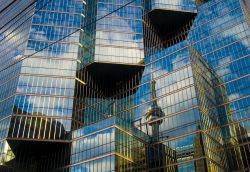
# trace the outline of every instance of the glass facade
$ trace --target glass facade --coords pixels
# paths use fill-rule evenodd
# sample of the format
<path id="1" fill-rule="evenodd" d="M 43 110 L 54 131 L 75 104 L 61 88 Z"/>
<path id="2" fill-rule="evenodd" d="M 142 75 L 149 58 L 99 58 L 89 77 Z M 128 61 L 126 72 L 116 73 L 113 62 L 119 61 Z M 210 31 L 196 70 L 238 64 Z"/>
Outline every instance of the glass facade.
<path id="1" fill-rule="evenodd" d="M 150 0 L 146 3 L 149 3 L 149 10 L 159 9 L 168 10 L 186 11 L 190 11 L 195 12 L 197 11 L 196 2 L 197 4 L 196 0 L 188 0 L 190 1 L 182 0 Z"/>
<path id="2" fill-rule="evenodd" d="M 248 0 L 116 0 L 39 0 L 35 1 L 25 0 L 16 1 L 0 0 L 0 136 L 0 171 L 13 172 L 109 172 L 113 171 L 140 172 L 148 171 L 157 172 L 211 172 L 250 171 L 250 88 L 249 71 L 250 63 L 250 4 Z"/>
<path id="3" fill-rule="evenodd" d="M 0 8 L 1 10 L 0 16 L 1 20 L 0 29 L 0 42 L 1 40 L 0 49 L 1 54 L 0 57 L 0 68 L 1 72 L 0 77 L 0 126 L 0 154 L 1 164 L 6 161 L 10 161 L 15 157 L 9 146 L 8 142 L 6 140 L 11 120 L 13 105 L 16 93 L 18 81 L 22 65 L 20 63 L 14 64 L 15 61 L 24 57 L 27 42 L 28 38 L 29 29 L 31 25 L 31 17 L 34 12 L 34 2 L 25 0 L 13 2 L 0 0 L 1 6 Z"/>
<path id="4" fill-rule="evenodd" d="M 18 79 L 10 130 L 9 137 L 16 138 L 49 139 L 64 139 L 66 132 L 69 132 L 71 128 L 72 107 L 74 94 L 75 76 L 75 70 L 77 62 L 77 57 L 80 45 L 79 44 L 80 29 L 82 22 L 82 17 L 83 3 L 79 1 L 66 1 L 62 3 L 58 0 L 54 0 L 49 3 L 45 1 L 36 1 L 34 11 L 30 25 L 27 43 L 24 54 L 28 58 L 22 61 L 22 65 Z M 55 43 L 49 47 L 48 45 L 53 42 Z"/>
<path id="5" fill-rule="evenodd" d="M 87 0 L 86 13 L 86 18 L 84 23 L 86 26 L 86 31 L 83 35 L 83 46 L 87 48 L 83 50 L 82 54 L 82 61 L 86 64 L 95 62 L 102 63 L 108 63 L 131 64 L 138 64 L 144 58 L 143 43 L 143 23 L 142 19 L 143 11 L 143 0 L 137 0 L 130 4 L 130 0 L 120 0 L 116 1 L 112 0 Z"/>

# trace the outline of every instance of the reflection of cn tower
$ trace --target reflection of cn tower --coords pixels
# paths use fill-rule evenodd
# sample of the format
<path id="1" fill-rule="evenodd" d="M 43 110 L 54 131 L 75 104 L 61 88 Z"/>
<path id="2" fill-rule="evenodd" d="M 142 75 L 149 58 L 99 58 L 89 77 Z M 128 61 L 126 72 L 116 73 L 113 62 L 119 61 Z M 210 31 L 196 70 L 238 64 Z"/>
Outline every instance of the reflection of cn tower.
<path id="1" fill-rule="evenodd" d="M 155 86 L 156 82 L 152 76 L 150 83 L 150 94 L 152 103 L 150 108 L 148 110 L 145 115 L 146 115 L 146 120 L 152 128 L 152 135 L 154 140 L 157 141 L 159 138 L 159 125 L 163 122 L 162 118 L 161 120 L 159 120 L 160 118 L 165 116 L 164 112 L 162 111 L 161 107 L 158 106 L 156 98 L 156 91 Z"/>

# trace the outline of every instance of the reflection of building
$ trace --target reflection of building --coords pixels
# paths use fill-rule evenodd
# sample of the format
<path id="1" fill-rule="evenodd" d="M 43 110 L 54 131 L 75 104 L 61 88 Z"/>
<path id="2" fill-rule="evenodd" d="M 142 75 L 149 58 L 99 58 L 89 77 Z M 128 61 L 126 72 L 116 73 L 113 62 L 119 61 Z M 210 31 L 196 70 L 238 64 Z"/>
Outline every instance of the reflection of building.
<path id="1" fill-rule="evenodd" d="M 97 172 L 98 171 L 104 168 L 108 171 L 129 171 L 134 170 L 141 171 L 145 171 L 146 169 L 145 149 L 147 140 L 151 138 L 137 129 L 128 127 L 126 122 L 118 117 L 113 116 L 96 123 L 80 129 L 72 133 L 72 137 L 73 143 L 72 142 L 71 163 L 73 164 L 78 163 L 82 161 L 88 161 L 88 159 L 98 159 L 91 162 L 93 164 L 97 163 L 97 166 L 89 166 L 89 162 L 85 163 L 75 167 L 75 169 L 92 168 L 98 168 Z"/>
<path id="2" fill-rule="evenodd" d="M 153 77 L 154 76 L 151 76 L 150 85 L 150 96 L 151 104 L 150 108 L 146 111 L 145 118 L 149 126 L 151 126 L 152 135 L 152 139 L 148 144 L 147 149 L 146 147 L 147 157 L 147 164 L 149 169 L 154 169 L 160 166 L 165 166 L 168 162 L 168 164 L 172 163 L 176 163 L 176 152 L 170 148 L 169 149 L 169 145 L 159 144 L 156 143 L 159 141 L 159 128 L 163 121 L 162 122 L 161 118 L 164 118 L 165 115 L 161 108 L 157 103 L 156 96 L 156 90 L 155 85 L 156 83 Z M 176 167 L 171 167 L 166 169 L 167 171 L 171 172 L 171 171 L 175 172 L 176 171 Z M 159 170 L 164 172 L 164 169 Z"/>
<path id="3" fill-rule="evenodd" d="M 245 128 L 240 125 L 238 126 L 236 126 L 236 131 L 237 139 L 239 144 L 243 144 L 250 141 L 250 138 Z M 240 147 L 240 156 L 242 157 L 242 161 L 241 163 L 243 164 L 244 168 L 245 168 L 249 167 L 247 166 L 250 161 L 250 150 L 248 146 L 246 145 L 242 145 L 244 146 Z"/>
<path id="4" fill-rule="evenodd" d="M 249 147 L 250 87 L 249 73 L 250 63 L 249 1 L 245 0 L 116 0 L 40 0 L 34 1 L 23 0 L 1 2 L 0 13 L 0 171 L 52 172 L 78 172 L 125 171 L 132 172 L 157 171 L 162 172 L 205 171 L 209 172 L 226 171 L 250 171 L 249 159 L 250 155 Z"/>
<path id="5" fill-rule="evenodd" d="M 201 160 L 196 160 L 195 167 L 197 171 L 213 171 L 228 170 L 228 167 L 226 159 L 226 154 L 223 148 L 223 142 L 221 141 L 222 135 L 220 128 L 220 119 L 224 118 L 223 114 L 219 118 L 219 113 L 217 109 L 212 109 L 217 102 L 217 97 L 222 96 L 218 93 L 220 90 L 220 88 L 212 87 L 216 84 L 223 84 L 219 80 L 217 76 L 202 59 L 202 58 L 194 48 L 191 45 L 189 48 L 191 55 L 191 66 L 193 73 L 196 92 L 200 114 L 198 125 L 197 129 L 200 130 L 196 136 L 195 145 L 195 152 L 194 156 L 199 158 L 202 157 Z M 220 154 L 217 154 L 213 149 L 220 150 Z M 225 103 L 224 101 L 220 103 Z"/>
<path id="6" fill-rule="evenodd" d="M 66 149 L 70 143 L 65 139 L 71 128 L 71 124 L 72 108 L 74 92 L 75 70 L 71 70 L 77 65 L 77 56 L 78 54 L 80 29 L 82 24 L 82 13 L 84 6 L 82 2 L 78 1 L 64 1 L 62 4 L 60 0 L 46 1 L 41 0 L 35 1 L 24 0 L 20 1 L 6 1 L 6 5 L 1 12 L 1 27 L 0 31 L 1 43 L 0 49 L 1 53 L 1 64 L 0 70 L 5 69 L 9 65 L 13 66 L 1 72 L 0 100 L 1 132 L 1 144 L 0 148 L 2 153 L 0 159 L 10 159 L 9 156 L 13 157 L 10 161 L 3 164 L 8 167 L 25 171 L 39 171 L 39 169 L 50 169 L 43 164 L 54 151 L 60 151 Z M 68 158 L 65 158 L 65 163 L 59 160 L 54 164 L 68 164 Z M 75 30 L 75 34 L 67 35 Z M 53 46 L 47 46 L 53 42 Z M 22 59 L 22 62 L 16 63 Z M 66 35 L 68 37 L 63 39 Z"/>
<path id="7" fill-rule="evenodd" d="M 187 168 L 191 170 L 201 171 L 224 170 L 228 170 L 225 152 L 223 148 L 222 134 L 220 130 L 220 126 L 217 109 L 213 110 L 209 110 L 216 102 L 217 90 L 212 87 L 217 77 L 217 76 L 202 59 L 196 50 L 188 42 L 184 41 L 178 45 L 172 47 L 172 51 L 165 53 L 161 52 L 158 54 L 162 54 L 167 57 L 166 59 L 180 56 L 185 59 L 179 65 L 173 64 L 178 67 L 168 66 L 173 68 L 168 69 L 170 74 L 161 76 L 160 73 L 155 72 L 156 77 L 155 82 L 161 80 L 165 80 L 164 85 L 159 85 L 157 86 L 163 89 L 169 87 L 169 91 L 167 91 L 161 101 L 154 98 L 160 95 L 153 96 L 152 104 L 156 106 L 157 105 L 156 100 L 162 106 L 162 110 L 166 114 L 154 119 L 153 122 L 145 120 L 143 124 L 145 128 L 142 127 L 146 134 L 148 129 L 147 123 L 159 124 L 158 134 L 155 134 L 153 127 L 152 130 L 152 137 L 159 135 L 159 139 L 154 139 L 158 141 L 154 145 L 159 148 L 163 145 L 168 145 L 172 149 L 174 148 L 176 160 L 171 163 L 158 163 L 158 165 L 153 167 L 156 170 L 160 170 L 167 169 L 169 167 L 175 168 L 176 164 L 178 164 L 177 169 L 181 171 L 182 168 Z M 213 149 L 220 150 L 220 155 L 213 151 Z M 176 81 L 171 80 L 171 76 L 176 76 Z M 146 66 L 154 66 L 155 64 L 146 63 Z M 151 106 L 150 110 L 145 110 L 147 116 L 152 108 Z M 159 58 L 159 62 L 165 60 L 164 58 Z M 159 63 L 157 57 L 154 63 Z M 152 80 L 148 83 L 152 86 Z M 180 81 L 187 80 L 185 83 Z M 158 161 L 156 157 L 154 161 Z M 184 94 L 188 95 L 181 97 Z M 158 157 L 161 155 L 158 152 Z M 181 61 L 180 58 L 177 62 Z"/>
<path id="8" fill-rule="evenodd" d="M 156 142 L 157 141 L 159 140 L 159 126 L 160 126 L 162 122 L 161 117 L 162 119 L 165 115 L 161 108 L 161 107 L 158 106 L 156 99 L 155 81 L 152 76 L 150 83 L 150 95 L 152 102 L 151 106 L 150 107 L 147 112 L 146 111 L 145 117 L 148 123 L 152 128 L 152 136 Z"/>

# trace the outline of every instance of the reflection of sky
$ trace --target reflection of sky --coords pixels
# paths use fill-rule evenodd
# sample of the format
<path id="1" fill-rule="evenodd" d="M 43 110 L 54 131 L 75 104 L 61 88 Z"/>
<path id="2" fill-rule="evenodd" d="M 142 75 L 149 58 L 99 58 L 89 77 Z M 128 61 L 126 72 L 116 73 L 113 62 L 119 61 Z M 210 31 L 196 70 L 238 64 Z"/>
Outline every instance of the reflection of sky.
<path id="1" fill-rule="evenodd" d="M 240 23 L 236 26 L 234 22 L 238 22 L 243 19 L 242 14 L 239 7 L 236 11 L 230 12 L 223 17 L 218 17 L 211 22 L 207 22 L 207 20 L 232 10 L 226 7 L 222 10 L 214 9 L 222 7 L 220 3 L 218 4 L 207 9 L 200 9 L 200 12 L 188 37 L 191 42 L 198 42 L 194 46 L 209 64 L 225 82 L 235 79 L 241 76 L 245 76 L 246 77 L 233 82 L 226 84 L 229 100 L 235 100 L 245 95 L 249 95 L 250 91 L 249 87 L 250 83 L 249 77 L 246 76 L 249 72 L 248 67 L 249 69 L 250 60 L 247 56 L 250 52 L 249 43 L 245 37 L 250 34 L 247 27 L 246 23 Z M 178 52 L 176 57 L 175 53 L 170 54 L 174 50 L 181 49 L 182 43 L 176 45 L 145 59 L 146 66 L 142 80 L 142 84 L 145 82 L 150 80 L 150 72 L 154 72 L 153 76 L 158 77 L 164 74 L 167 74 L 175 69 L 179 68 L 188 63 L 181 63 L 178 65 L 172 65 L 175 63 L 188 56 L 188 54 L 185 54 L 185 50 Z M 149 83 L 141 86 L 136 94 L 139 98 L 135 100 L 135 104 L 138 104 L 146 102 L 150 100 L 149 91 Z M 243 101 L 238 101 L 238 103 L 231 103 L 231 110 L 241 109 L 245 109 L 249 103 L 248 102 L 248 98 Z M 149 108 L 150 103 L 142 105 L 135 109 L 136 118 L 139 118 L 145 114 L 145 111 Z M 177 118 L 172 122 L 171 121 L 166 125 L 163 123 L 162 131 L 178 125 L 174 121 L 179 119 L 180 117 Z M 156 89 L 160 89 L 160 85 L 164 85 L 162 82 L 156 81 Z M 172 78 L 178 78 L 181 76 L 173 75 L 168 76 Z M 178 147 L 180 147 L 187 144 L 184 140 Z M 163 93 L 156 90 L 157 96 L 159 96 Z M 159 60 L 159 58 L 164 56 L 163 60 Z M 161 101 L 157 102 L 162 107 Z M 183 121 L 188 120 L 183 117 Z M 149 65 L 150 61 L 154 64 Z M 238 43 L 234 41 L 239 40 Z M 245 56 L 247 58 L 240 58 Z M 164 79 L 165 82 L 168 78 Z M 244 126 L 248 128 L 248 125 Z M 151 70 L 151 65 L 153 69 Z"/>
<path id="2" fill-rule="evenodd" d="M 193 107 L 197 105 L 196 93 L 194 87 L 189 86 L 195 82 L 192 77 L 193 75 L 190 64 L 190 54 L 187 42 L 180 42 L 180 43 L 168 48 L 161 51 L 156 54 L 145 59 L 146 66 L 141 81 L 141 85 L 136 94 L 135 104 L 140 106 L 135 108 L 135 120 L 141 118 L 142 123 L 146 122 L 144 116 L 147 111 L 151 105 L 150 100 L 150 87 L 149 82 L 151 78 L 151 71 L 153 74 L 153 76 L 156 80 L 156 93 L 157 97 L 164 96 L 157 100 L 159 105 L 165 113 L 165 115 L 170 117 L 165 118 L 159 128 L 160 133 L 160 137 L 167 137 L 173 138 L 178 136 L 182 133 L 189 133 L 197 130 L 197 126 L 196 122 L 199 117 L 197 110 L 190 110 L 177 115 L 178 114 L 173 115 L 173 114 Z M 176 145 L 171 145 L 172 148 L 181 147 L 188 144 L 193 144 L 192 142 L 186 143 L 188 141 L 184 139 L 183 142 L 181 141 Z M 151 126 L 146 129 L 146 125 L 141 128 L 146 133 L 151 134 Z M 136 125 L 139 125 L 139 122 L 136 122 Z M 183 91 L 175 91 L 179 89 Z M 188 125 L 185 128 L 184 125 Z"/>
<path id="3" fill-rule="evenodd" d="M 135 100 L 135 104 L 141 104 L 150 101 L 150 84 L 149 82 L 151 78 L 151 73 L 153 73 L 153 77 L 155 78 L 159 77 L 163 77 L 161 80 L 159 79 L 156 80 L 156 93 L 158 97 L 165 94 L 168 92 L 161 92 L 160 89 L 165 88 L 171 85 L 171 87 L 176 88 L 181 88 L 181 82 L 178 81 L 182 80 L 188 77 L 187 71 L 180 72 L 176 72 L 172 73 L 173 71 L 189 64 L 189 53 L 186 42 L 181 42 L 181 43 L 166 49 L 150 57 L 146 57 L 146 66 L 141 81 L 141 85 L 136 93 L 135 97 L 139 97 Z M 139 118 L 145 114 L 149 107 L 151 103 L 147 103 L 136 109 L 135 114 L 135 119 Z M 158 101 L 159 105 L 161 105 L 161 101 Z M 150 59 L 150 61 L 147 60 Z"/>
<path id="4" fill-rule="evenodd" d="M 178 10 L 189 11 L 196 12 L 196 3 L 195 1 L 197 0 L 151 0 L 149 1 L 151 4 L 151 9 L 159 9 L 157 8 L 161 9 L 174 10 Z"/>
<path id="5" fill-rule="evenodd" d="M 75 163 L 75 162 L 88 159 L 105 154 L 113 152 L 115 148 L 113 147 L 114 145 L 115 144 L 111 142 L 114 142 L 115 136 L 115 132 L 114 128 L 112 128 L 100 132 L 91 134 L 77 140 L 72 143 L 71 152 L 72 156 L 71 157 L 71 163 Z M 105 145 L 105 148 L 101 147 L 99 147 L 103 145 Z M 90 152 L 91 150 L 91 154 Z"/>
<path id="6" fill-rule="evenodd" d="M 63 4 L 61 0 L 51 0 L 49 4 L 48 3 L 47 1 L 42 0 L 38 0 L 37 4 L 36 5 L 37 9 L 41 9 L 40 8 L 53 11 L 67 12 L 76 13 L 81 13 L 82 11 L 83 6 L 83 2 L 78 0 L 71 0 L 63 1 Z"/>
<path id="7" fill-rule="evenodd" d="M 22 63 L 12 64 L 23 57 L 24 51 L 26 47 L 27 36 L 30 26 L 30 19 L 28 19 L 33 12 L 29 12 L 34 6 L 30 5 L 31 1 L 21 0 L 14 3 L 16 4 L 12 4 L 18 8 L 10 8 L 6 10 L 0 14 L 1 21 L 0 28 L 1 26 L 0 41 L 0 70 L 6 69 L 0 73 L 0 117 L 5 117 L 11 114 L 13 105 L 14 97 L 10 97 L 15 93 L 18 80 L 17 76 L 20 72 L 21 67 Z M 14 16 L 21 11 L 27 15 L 20 15 L 11 20 L 11 16 Z M 3 7 L 5 2 L 1 1 L 0 6 Z M 2 121 L 1 125 L 3 124 L 7 126 L 7 124 Z M 30 6 L 27 8 L 25 7 Z"/>
<path id="8" fill-rule="evenodd" d="M 223 8 L 221 8 L 221 3 L 216 3 L 211 6 L 209 6 L 215 2 L 212 1 L 203 6 L 199 7 L 199 12 L 194 23 L 192 30 L 189 35 L 189 40 L 192 42 L 200 41 L 194 44 L 194 46 L 203 56 L 208 63 L 225 82 L 229 82 L 226 85 L 229 100 L 236 100 L 244 96 L 248 96 L 250 93 L 250 78 L 248 77 L 250 64 L 250 46 L 249 37 L 250 33 L 246 22 L 245 21 L 239 1 L 235 0 L 223 2 Z M 241 110 L 245 109 L 246 116 L 249 116 L 248 107 L 241 105 L 242 101 L 248 104 L 248 98 L 246 99 L 230 103 L 231 110 L 238 110 L 241 106 Z M 235 119 L 243 118 L 240 116 L 235 116 Z M 211 19 L 211 23 L 207 21 Z M 238 79 L 239 77 L 243 77 L 242 79 Z M 250 128 L 249 124 L 247 128 Z"/>
<path id="9" fill-rule="evenodd" d="M 104 120 L 102 120 L 97 123 L 92 124 L 80 129 L 73 131 L 72 136 L 74 138 L 75 138 L 85 135 L 95 132 L 102 129 L 110 126 L 115 124 L 116 120 L 115 122 L 115 117 L 110 117 L 112 118 L 108 118 Z"/>
<path id="10" fill-rule="evenodd" d="M 23 65 L 21 72 L 24 75 L 20 75 L 17 91 L 20 94 L 31 94 L 30 96 L 16 95 L 15 105 L 20 109 L 22 109 L 26 112 L 31 113 L 38 112 L 44 115 L 59 116 L 66 116 L 70 117 L 72 115 L 72 111 L 74 91 L 76 61 L 78 53 L 79 32 L 77 32 L 63 40 L 64 41 L 49 46 L 52 42 L 59 40 L 78 29 L 81 24 L 81 14 L 83 6 L 82 2 L 74 0 L 65 1 L 63 4 L 58 0 L 54 0 L 47 4 L 43 1 L 38 1 L 36 4 L 36 9 L 43 7 L 43 10 L 49 10 L 47 11 L 40 11 L 35 14 L 32 19 L 32 25 L 29 34 L 29 40 L 25 54 L 28 55 L 35 53 L 34 58 L 29 58 L 24 60 L 22 65 Z M 37 53 L 36 52 L 48 46 L 49 47 Z M 69 10 L 72 13 L 64 13 Z M 33 93 L 36 96 L 32 96 Z M 42 96 L 37 96 L 39 94 Z"/>
<path id="11" fill-rule="evenodd" d="M 190 151 L 193 151 L 194 147 L 193 149 L 194 145 L 193 146 L 194 142 L 194 141 L 197 136 L 198 135 L 193 134 L 188 136 L 187 136 L 184 138 L 179 139 L 178 141 L 173 144 L 176 144 L 171 146 L 172 147 L 176 147 L 177 154 L 182 151 L 186 150 L 188 146 L 190 150 L 191 149 Z M 174 143 L 173 142 L 170 142 L 170 145 Z"/>
<path id="12" fill-rule="evenodd" d="M 127 124 L 126 122 L 119 119 L 118 122 L 116 117 L 112 117 L 104 120 L 99 121 L 99 122 L 82 128 L 74 131 L 72 134 L 74 140 L 72 144 L 71 153 L 71 163 L 76 163 L 74 162 L 82 161 L 103 155 L 104 156 L 111 153 L 115 153 L 115 141 L 119 141 L 119 138 L 120 137 L 115 137 L 115 131 L 118 131 L 113 127 L 108 129 L 104 129 L 116 124 L 117 124 L 121 122 Z M 89 171 L 97 171 L 98 168 L 100 164 L 103 170 L 104 169 L 108 171 L 113 169 L 114 163 L 114 159 L 107 157 L 109 159 L 98 159 L 98 161 L 92 161 L 94 166 L 90 167 L 83 165 L 84 167 L 88 168 Z M 82 167 L 78 166 L 80 167 L 74 168 L 80 170 L 82 170 Z M 107 161 L 110 161 L 111 164 L 108 164 Z M 79 137 L 81 138 L 76 138 Z"/>
<path id="13" fill-rule="evenodd" d="M 114 62 L 123 63 L 138 63 L 144 56 L 143 48 L 142 29 L 142 19 L 141 21 L 142 13 L 141 4 L 137 4 L 137 6 L 127 6 L 113 13 L 108 17 L 104 18 L 97 22 L 96 27 L 97 27 L 96 36 L 95 59 L 98 61 Z M 97 8 L 98 13 L 96 14 L 99 16 L 103 16 L 111 12 L 115 9 L 119 8 L 120 6 L 113 2 L 113 4 L 98 3 Z"/>
<path id="14" fill-rule="evenodd" d="M 114 171 L 115 161 L 115 156 L 113 155 L 109 156 L 103 158 L 100 158 L 96 160 L 91 161 L 91 163 L 82 163 L 82 164 L 70 167 L 70 172 L 98 172 L 103 171 L 103 169 L 108 172 Z"/>

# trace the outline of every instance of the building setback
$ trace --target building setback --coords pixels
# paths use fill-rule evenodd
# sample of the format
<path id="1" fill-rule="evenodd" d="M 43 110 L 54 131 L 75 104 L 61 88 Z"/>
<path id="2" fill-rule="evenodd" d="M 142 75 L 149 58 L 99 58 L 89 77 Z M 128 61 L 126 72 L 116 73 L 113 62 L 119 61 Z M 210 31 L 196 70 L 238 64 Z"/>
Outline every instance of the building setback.
<path id="1" fill-rule="evenodd" d="M 150 171 L 155 172 L 207 172 L 250 171 L 250 17 L 250 2 L 246 0 L 18 0 L 0 0 L 0 171 L 7 172 L 109 172 L 113 171 L 136 172 Z"/>

